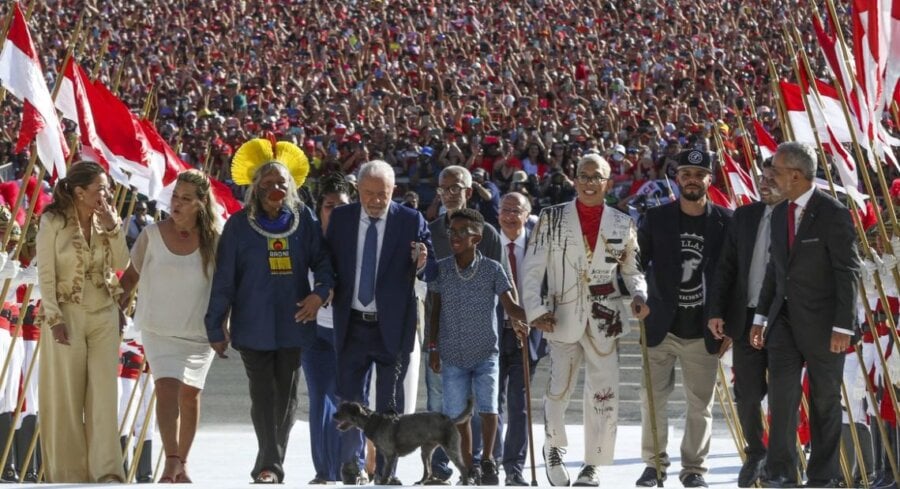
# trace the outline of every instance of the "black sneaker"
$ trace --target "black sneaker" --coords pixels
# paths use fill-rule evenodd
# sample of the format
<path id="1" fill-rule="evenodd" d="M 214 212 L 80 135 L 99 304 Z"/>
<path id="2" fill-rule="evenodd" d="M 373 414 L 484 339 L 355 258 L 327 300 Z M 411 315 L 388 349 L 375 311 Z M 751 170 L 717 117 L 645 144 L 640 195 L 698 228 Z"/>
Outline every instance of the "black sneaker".
<path id="1" fill-rule="evenodd" d="M 656 469 L 652 467 L 646 467 L 642 474 L 636 482 L 636 487 L 657 487 L 661 482 L 665 481 L 667 477 L 665 472 L 663 472 L 658 476 Z"/>
<path id="2" fill-rule="evenodd" d="M 690 473 L 685 475 L 680 478 L 682 484 L 685 488 L 708 487 L 708 485 L 705 480 L 701 474 L 694 473 Z"/>
<path id="3" fill-rule="evenodd" d="M 8 466 L 2 471 L 2 475 L 0 475 L 0 481 L 7 483 L 18 483 L 18 478 L 19 476 L 15 468 L 10 466 Z"/>
<path id="4" fill-rule="evenodd" d="M 481 478 L 480 485 L 492 486 L 499 485 L 499 474 L 497 466 L 494 460 L 485 458 L 480 462 L 481 472 Z"/>
<path id="5" fill-rule="evenodd" d="M 507 472 L 505 479 L 505 486 L 529 486 L 528 482 L 526 481 L 521 473 L 522 472 L 513 471 L 511 472 Z"/>

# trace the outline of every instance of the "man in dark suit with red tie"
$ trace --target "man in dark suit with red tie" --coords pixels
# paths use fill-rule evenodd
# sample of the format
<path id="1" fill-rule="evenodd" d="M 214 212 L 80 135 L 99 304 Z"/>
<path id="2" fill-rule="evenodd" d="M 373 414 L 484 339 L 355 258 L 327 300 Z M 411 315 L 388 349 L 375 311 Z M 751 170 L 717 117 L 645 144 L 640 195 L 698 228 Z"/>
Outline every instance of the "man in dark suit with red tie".
<path id="1" fill-rule="evenodd" d="M 768 261 L 771 217 L 774 207 L 785 199 L 772 185 L 773 172 L 770 158 L 763 163 L 759 187 L 761 201 L 740 207 L 735 212 L 718 261 L 713 285 L 710 289 L 710 316 L 708 327 L 716 339 L 730 338 L 733 342 L 734 374 L 734 386 L 738 417 L 747 445 L 744 449 L 747 457 L 738 476 L 738 487 L 752 487 L 759 478 L 765 463 L 766 451 L 762 421 L 761 402 L 767 391 L 766 371 L 767 367 L 766 351 L 753 348 L 749 335 Z"/>
<path id="2" fill-rule="evenodd" d="M 854 332 L 861 262 L 858 255 L 853 224 L 848 209 L 832 197 L 816 188 L 813 182 L 817 165 L 816 151 L 807 144 L 790 142 L 780 145 L 773 159 L 774 187 L 788 199 L 775 208 L 772 215 L 770 257 L 750 337 L 751 345 L 768 350 L 770 424 L 766 487 L 796 487 L 797 450 L 795 446 L 798 409 L 801 397 L 801 373 L 805 362 L 810 384 L 809 408 L 811 452 L 807 467 L 808 487 L 837 487 L 839 472 L 839 446 L 841 434 L 841 384 L 845 351 Z"/>

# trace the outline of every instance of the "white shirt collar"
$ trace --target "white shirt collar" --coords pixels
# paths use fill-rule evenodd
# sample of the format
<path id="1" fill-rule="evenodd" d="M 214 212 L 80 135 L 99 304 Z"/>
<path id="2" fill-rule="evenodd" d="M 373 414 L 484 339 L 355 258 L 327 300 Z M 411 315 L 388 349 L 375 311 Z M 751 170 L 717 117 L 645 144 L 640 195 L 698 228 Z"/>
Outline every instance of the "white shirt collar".
<path id="1" fill-rule="evenodd" d="M 793 201 L 798 207 L 802 208 L 806 207 L 810 199 L 816 188 L 813 184 L 810 189 Z"/>
<path id="2" fill-rule="evenodd" d="M 514 242 L 517 247 L 525 248 L 525 228 L 515 240 L 510 240 L 500 228 L 499 232 L 501 239 L 501 244 L 504 248 L 507 247 L 510 242 Z"/>

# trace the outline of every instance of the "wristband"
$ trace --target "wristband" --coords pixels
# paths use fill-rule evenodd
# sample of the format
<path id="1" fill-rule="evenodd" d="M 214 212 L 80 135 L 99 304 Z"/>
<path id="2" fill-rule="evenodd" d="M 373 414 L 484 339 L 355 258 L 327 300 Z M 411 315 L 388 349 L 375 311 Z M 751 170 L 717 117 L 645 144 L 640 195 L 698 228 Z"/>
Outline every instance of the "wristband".
<path id="1" fill-rule="evenodd" d="M 437 351 L 437 346 L 435 342 L 430 342 L 427 347 L 426 350 L 427 352 L 432 353 Z"/>

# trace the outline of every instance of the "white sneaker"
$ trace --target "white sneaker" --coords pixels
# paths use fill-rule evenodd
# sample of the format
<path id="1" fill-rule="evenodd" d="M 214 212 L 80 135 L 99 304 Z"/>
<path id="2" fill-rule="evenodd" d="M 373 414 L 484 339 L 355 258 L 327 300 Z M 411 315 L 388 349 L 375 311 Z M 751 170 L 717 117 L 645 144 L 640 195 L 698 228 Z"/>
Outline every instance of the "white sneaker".
<path id="1" fill-rule="evenodd" d="M 594 487 L 599 487 L 599 474 L 596 466 L 592 465 L 584 465 L 581 470 L 573 486 Z"/>
<path id="2" fill-rule="evenodd" d="M 566 450 L 560 447 L 553 447 L 544 445 L 543 454 L 545 462 L 546 474 L 549 481 L 552 486 L 570 486 L 570 478 L 562 459 L 562 455 L 566 454 Z"/>

